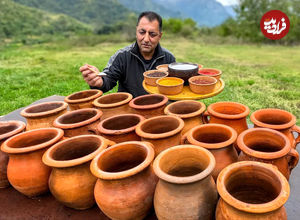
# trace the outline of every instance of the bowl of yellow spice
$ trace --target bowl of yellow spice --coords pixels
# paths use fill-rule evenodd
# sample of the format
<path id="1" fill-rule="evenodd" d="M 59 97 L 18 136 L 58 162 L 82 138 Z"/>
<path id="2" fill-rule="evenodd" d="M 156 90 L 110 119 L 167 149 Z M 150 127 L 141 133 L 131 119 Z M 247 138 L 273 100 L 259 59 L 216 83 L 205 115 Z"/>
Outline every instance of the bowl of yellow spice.
<path id="1" fill-rule="evenodd" d="M 175 95 L 181 93 L 183 89 L 184 81 L 183 79 L 175 77 L 163 77 L 165 78 L 161 78 L 156 81 L 157 87 L 159 91 L 161 94 L 170 95 Z"/>

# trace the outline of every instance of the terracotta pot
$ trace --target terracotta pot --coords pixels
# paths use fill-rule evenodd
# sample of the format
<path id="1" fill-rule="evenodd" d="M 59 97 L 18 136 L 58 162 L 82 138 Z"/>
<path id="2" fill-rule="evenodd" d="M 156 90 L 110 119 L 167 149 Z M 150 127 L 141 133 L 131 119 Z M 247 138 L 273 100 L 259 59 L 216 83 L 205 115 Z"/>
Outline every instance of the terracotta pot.
<path id="1" fill-rule="evenodd" d="M 130 101 L 129 105 L 132 109 L 132 112 L 143 116 L 146 118 L 149 118 L 162 115 L 164 114 L 164 108 L 165 108 L 168 101 L 168 99 L 166 96 L 159 94 L 147 94 L 149 95 L 144 95 L 137 97 Z"/>
<path id="2" fill-rule="evenodd" d="M 95 134 L 96 132 L 96 127 L 97 125 L 100 121 L 100 117 L 102 116 L 102 112 L 100 110 L 92 108 L 86 108 L 84 109 L 80 109 L 69 112 L 66 113 L 62 115 L 55 119 L 54 124 L 55 127 L 60 128 L 64 130 L 64 136 L 67 137 L 72 137 L 80 135 L 89 134 Z"/>
<path id="3" fill-rule="evenodd" d="M 96 98 L 100 97 L 103 93 L 101 90 L 93 89 L 89 89 L 91 90 L 86 90 L 78 92 L 73 93 L 66 97 L 65 97 L 64 101 L 68 103 L 71 110 L 75 110 L 85 108 L 92 108 L 93 106 L 93 102 Z"/>
<path id="4" fill-rule="evenodd" d="M 249 160 L 253 161 L 257 161 L 274 164 L 278 169 L 288 180 L 292 169 L 296 166 L 299 160 L 299 154 L 295 149 L 291 148 L 290 143 L 287 137 L 278 131 L 266 128 L 252 128 L 245 131 L 240 134 L 237 140 L 238 145 L 241 150 L 239 157 L 239 161 Z"/>
<path id="5" fill-rule="evenodd" d="M 97 179 L 90 171 L 90 163 L 95 156 L 108 147 L 108 145 L 114 145 L 107 140 L 100 136 L 92 135 L 80 135 L 82 136 L 73 137 L 60 142 L 48 149 L 43 156 L 43 162 L 48 166 L 52 167 L 52 169 L 49 180 L 49 187 L 52 194 L 58 201 L 69 207 L 82 210 L 87 209 L 93 206 L 95 202 L 94 197 L 94 187 Z"/>
<path id="6" fill-rule="evenodd" d="M 239 159 L 236 151 L 233 145 L 237 138 L 237 134 L 235 130 L 228 126 L 220 124 L 205 124 L 203 125 L 199 125 L 192 129 L 183 136 L 181 142 L 183 144 L 192 144 L 198 146 L 203 147 L 209 150 L 214 156 L 216 160 L 216 166 L 212 174 L 215 181 L 218 175 L 222 169 L 230 164 L 235 162 Z"/>
<path id="7" fill-rule="evenodd" d="M 119 143 L 127 141 L 139 141 L 142 139 L 135 133 L 135 129 L 138 123 L 139 123 L 145 119 L 144 117 L 137 114 L 120 114 L 122 115 L 118 115 L 107 118 L 99 123 L 97 127 L 97 130 L 98 134 L 104 137 L 117 143 Z"/>
<path id="8" fill-rule="evenodd" d="M 143 219 L 151 208 L 152 206 L 154 192 L 157 181 L 157 178 L 154 173 L 151 164 L 154 158 L 154 151 L 150 143 L 134 141 L 117 144 L 107 149 L 96 156 L 91 164 L 91 171 L 98 179 L 95 186 L 94 194 L 96 202 L 103 213 L 112 219 L 120 219 L 124 220 L 135 219 Z"/>
<path id="9" fill-rule="evenodd" d="M 164 109 L 165 114 L 170 115 L 175 115 L 183 119 L 184 123 L 184 127 L 181 133 L 182 135 L 184 134 L 191 129 L 198 125 L 204 124 L 203 119 L 203 114 L 205 110 L 205 105 L 204 103 L 192 100 L 184 100 L 180 101 L 177 101 L 170 104 Z"/>
<path id="10" fill-rule="evenodd" d="M 182 79 L 185 81 L 185 85 L 188 85 L 188 80 L 190 77 L 198 75 L 199 65 L 195 63 L 185 63 L 187 62 L 181 63 L 177 63 L 175 62 L 168 65 L 168 72 L 170 77 L 177 77 Z"/>
<path id="11" fill-rule="evenodd" d="M 275 220 L 280 220 L 287 219 L 286 211 L 283 205 L 288 199 L 290 191 L 289 185 L 285 177 L 272 165 L 258 162 L 248 161 L 245 161 L 232 164 L 223 169 L 218 178 L 217 185 L 218 192 L 221 197 L 218 203 L 216 211 L 216 220 L 230 220 L 234 219 L 249 220 L 255 219 L 260 220 L 270 219 Z"/>
<path id="12" fill-rule="evenodd" d="M 251 114 L 250 118 L 253 123 L 255 127 L 259 127 L 270 128 L 279 131 L 285 135 L 287 136 L 291 143 L 292 148 L 296 148 L 297 144 L 300 143 L 300 127 L 296 125 L 296 117 L 292 114 L 291 113 L 284 110 L 278 109 L 268 108 L 270 109 L 261 109 L 254 112 Z M 295 139 L 294 135 L 293 137 L 293 132 L 297 132 L 299 136 Z"/>
<path id="13" fill-rule="evenodd" d="M 204 76 L 209 76 L 213 77 L 217 79 L 220 79 L 222 74 L 222 71 L 218 69 L 212 68 L 201 68 L 203 69 L 199 69 L 198 74 Z"/>
<path id="14" fill-rule="evenodd" d="M 44 193 L 48 191 L 48 181 L 51 170 L 51 168 L 43 164 L 42 160 L 42 156 L 46 150 L 54 144 L 61 140 L 63 136 L 63 130 L 56 128 L 42 128 L 21 133 L 14 136 L 5 141 L 1 146 L 1 150 L 9 155 L 9 160 L 7 168 L 7 176 L 10 183 L 16 190 L 25 195 L 31 197 L 39 195 Z"/>
<path id="15" fill-rule="evenodd" d="M 203 95 L 211 93 L 215 90 L 216 85 L 218 81 L 214 77 L 208 76 L 194 76 L 190 78 L 189 79 L 189 87 L 191 91 L 197 94 L 201 94 Z"/>
<path id="16" fill-rule="evenodd" d="M 164 71 L 168 72 L 168 68 L 169 64 L 163 64 L 159 65 L 155 68 L 158 70 Z"/>
<path id="17" fill-rule="evenodd" d="M 117 93 L 113 93 L 105 95 L 96 99 L 93 103 L 94 107 L 101 110 L 103 113 L 102 120 L 115 115 L 122 114 L 130 113 L 130 108 L 128 104 L 132 99 L 134 97 L 129 93 L 123 92 L 119 92 Z"/>
<path id="18" fill-rule="evenodd" d="M 153 86 L 157 86 L 156 84 L 156 80 L 161 78 L 166 77 L 168 76 L 168 72 L 167 71 L 157 70 L 149 70 L 143 73 L 144 78 L 144 82 L 148 85 Z"/>
<path id="19" fill-rule="evenodd" d="M 31 130 L 40 128 L 44 128 L 53 127 L 53 123 L 56 118 L 61 115 L 67 112 L 67 107 L 68 107 L 67 103 L 60 101 L 55 101 L 53 102 L 47 102 L 30 106 L 22 110 L 20 114 L 24 117 L 26 118 L 27 122 L 26 130 Z"/>
<path id="20" fill-rule="evenodd" d="M 161 78 L 156 81 L 157 86 L 159 93 L 167 95 L 176 95 L 182 92 L 184 85 L 184 80 L 180 78 L 174 77 L 163 77 L 165 78 Z"/>
<path id="21" fill-rule="evenodd" d="M 24 131 L 26 124 L 21 121 L 0 121 L 0 147 L 5 140 L 19 133 Z M 8 156 L 7 154 L 1 151 L 0 152 L 0 188 L 5 188 L 9 186 L 9 182 L 7 178 L 7 172 Z"/>
<path id="22" fill-rule="evenodd" d="M 212 172 L 215 166 L 215 160 L 212 154 L 207 150 L 203 148 L 191 145 L 180 145 L 178 146 L 172 147 L 160 153 L 156 158 L 153 166 L 155 174 L 159 177 L 159 181 L 156 187 L 154 199 L 154 206 L 156 215 L 159 220 L 164 219 L 176 220 L 187 219 L 213 219 L 218 197 L 215 183 L 211 175 Z"/>
<path id="23" fill-rule="evenodd" d="M 181 132 L 184 126 L 184 122 L 180 117 L 174 116 L 169 115 L 167 116 L 158 116 L 147 119 L 138 124 L 136 128 L 136 133 L 141 137 L 142 141 L 146 141 L 152 143 L 154 147 L 155 153 L 155 157 L 162 151 L 170 147 L 180 144 L 181 136 Z"/>

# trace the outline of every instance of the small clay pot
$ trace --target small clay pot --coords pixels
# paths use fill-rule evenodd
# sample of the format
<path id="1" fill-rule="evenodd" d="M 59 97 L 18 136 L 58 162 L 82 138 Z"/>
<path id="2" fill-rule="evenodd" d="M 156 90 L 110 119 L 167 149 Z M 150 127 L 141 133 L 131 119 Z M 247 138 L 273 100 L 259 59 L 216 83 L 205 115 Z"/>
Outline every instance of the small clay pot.
<path id="1" fill-rule="evenodd" d="M 168 72 L 168 68 L 169 64 L 162 64 L 160 65 L 159 65 L 155 68 L 158 70 Z"/>
<path id="2" fill-rule="evenodd" d="M 172 77 L 177 77 L 183 79 L 185 83 L 185 85 L 188 85 L 188 79 L 193 76 L 197 76 L 198 74 L 199 67 L 198 64 L 192 63 L 188 63 L 184 62 L 182 63 L 178 63 L 174 62 L 174 63 L 169 64 L 168 68 L 169 76 Z"/>
<path id="3" fill-rule="evenodd" d="M 63 130 L 56 128 L 42 128 L 21 133 L 14 136 L 5 141 L 1 146 L 1 150 L 9 155 L 9 161 L 7 167 L 7 176 L 10 183 L 16 190 L 25 195 L 31 197 L 35 196 L 40 195 L 48 191 L 48 181 L 51 170 L 51 168 L 43 164 L 42 157 L 45 151 L 50 147 L 59 141 L 63 139 Z"/>
<path id="4" fill-rule="evenodd" d="M 168 99 L 166 96 L 159 94 L 147 94 L 149 95 L 145 95 L 139 96 L 130 101 L 129 105 L 132 109 L 131 111 L 136 114 L 138 114 L 144 116 L 145 118 L 149 118 L 162 115 L 164 114 L 164 108 L 165 108 L 168 101 Z"/>
<path id="5" fill-rule="evenodd" d="M 96 127 L 97 125 L 100 121 L 100 117 L 102 116 L 102 112 L 100 110 L 92 108 L 83 108 L 85 109 L 80 109 L 68 112 L 62 115 L 55 119 L 54 124 L 55 127 L 60 128 L 64 130 L 64 136 L 67 137 L 72 137 L 80 135 L 89 134 L 96 134 Z"/>
<path id="6" fill-rule="evenodd" d="M 161 78 L 169 76 L 167 75 L 169 74 L 165 71 L 157 70 L 150 70 L 143 73 L 145 83 L 148 85 L 153 86 L 157 86 L 156 84 L 156 80 Z M 152 75 L 157 74 L 154 76 Z"/>
<path id="7" fill-rule="evenodd" d="M 40 128 L 44 128 L 53 127 L 53 123 L 56 118 L 61 115 L 67 112 L 67 110 L 68 104 L 64 102 L 60 101 L 55 101 L 53 102 L 47 102 L 38 104 L 31 106 L 28 107 L 22 110 L 20 114 L 24 117 L 26 118 L 27 123 L 26 130 L 31 130 Z"/>
<path id="8" fill-rule="evenodd" d="M 217 183 L 217 188 L 218 192 L 221 197 L 218 203 L 216 211 L 216 220 L 228 220 L 237 219 L 250 220 L 255 219 L 260 220 L 269 219 L 280 220 L 287 219 L 286 210 L 283 206 L 288 199 L 290 191 L 289 185 L 285 177 L 273 165 L 259 162 L 249 161 L 244 161 L 242 162 L 234 163 L 223 169 L 218 178 Z"/>
<path id="9" fill-rule="evenodd" d="M 208 76 L 213 77 L 217 79 L 220 79 L 222 74 L 222 71 L 218 69 L 212 68 L 201 68 L 200 70 L 199 68 L 198 74 L 202 76 Z"/>
<path id="10" fill-rule="evenodd" d="M 212 93 L 214 90 L 216 86 L 217 81 L 215 78 L 208 76 L 194 76 L 190 78 L 189 79 L 189 87 L 191 91 L 197 94 L 203 94 L 201 95 Z"/>
<path id="11" fill-rule="evenodd" d="M 92 108 L 93 106 L 93 102 L 96 98 L 100 97 L 103 93 L 101 90 L 93 89 L 89 89 L 91 90 L 86 90 L 78 92 L 73 93 L 66 97 L 65 97 L 64 101 L 68 103 L 70 108 L 70 110 L 75 110 L 85 108 Z"/>
<path id="12" fill-rule="evenodd" d="M 182 92 L 184 83 L 184 80 L 180 79 L 182 78 L 172 77 L 163 77 L 165 78 L 161 78 L 156 81 L 157 86 L 159 93 L 167 95 L 176 95 Z M 165 85 L 164 81 L 165 82 L 168 82 L 166 81 L 173 82 L 169 85 Z"/>

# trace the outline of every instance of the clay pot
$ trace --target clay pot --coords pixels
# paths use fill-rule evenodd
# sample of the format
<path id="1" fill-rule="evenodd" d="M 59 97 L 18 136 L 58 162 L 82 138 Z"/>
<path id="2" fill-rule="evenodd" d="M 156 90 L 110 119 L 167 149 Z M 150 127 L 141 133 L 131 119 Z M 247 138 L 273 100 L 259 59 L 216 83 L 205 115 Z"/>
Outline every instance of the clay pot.
<path id="1" fill-rule="evenodd" d="M 163 77 L 165 78 L 161 78 L 156 81 L 157 86 L 159 93 L 167 95 L 176 95 L 182 92 L 184 85 L 184 80 L 180 79 L 182 78 L 172 77 Z"/>
<path id="2" fill-rule="evenodd" d="M 168 68 L 169 64 L 160 64 L 162 65 L 158 65 L 156 68 L 157 70 L 164 71 L 168 72 Z"/>
<path id="3" fill-rule="evenodd" d="M 101 90 L 93 89 L 89 89 L 91 90 L 86 90 L 78 92 L 73 93 L 66 97 L 65 97 L 64 101 L 68 103 L 70 108 L 70 110 L 75 110 L 85 108 L 92 108 L 93 106 L 93 102 L 96 98 L 100 97 L 103 93 Z"/>
<path id="4" fill-rule="evenodd" d="M 192 129 L 183 136 L 181 142 L 183 144 L 190 144 L 206 148 L 208 150 L 213 154 L 216 160 L 216 165 L 214 171 L 211 173 L 215 181 L 218 175 L 222 169 L 232 163 L 236 162 L 238 159 L 237 151 L 235 149 L 233 145 L 237 138 L 237 134 L 235 130 L 228 126 L 220 124 L 205 124 L 203 125 L 199 125 Z"/>
<path id="5" fill-rule="evenodd" d="M 300 127 L 296 125 L 296 117 L 292 114 L 291 113 L 284 110 L 278 109 L 269 108 L 267 109 L 261 109 L 256 111 L 251 114 L 250 119 L 253 123 L 255 127 L 259 127 L 270 128 L 281 132 L 282 133 L 287 136 L 291 143 L 292 148 L 296 148 L 297 144 L 300 143 Z M 298 137 L 295 139 L 293 135 L 293 131 L 298 133 Z"/>
<path id="6" fill-rule="evenodd" d="M 206 76 L 194 76 L 190 78 L 189 79 L 189 87 L 191 91 L 197 94 L 201 94 L 203 95 L 211 93 L 215 90 L 216 85 L 218 81 L 214 77 Z"/>
<path id="7" fill-rule="evenodd" d="M 87 209 L 93 206 L 95 202 L 94 197 L 94 187 L 97 179 L 90 171 L 90 163 L 94 157 L 110 145 L 115 143 L 108 143 L 108 141 L 101 136 L 91 135 L 80 135 L 82 136 L 73 137 L 60 142 L 48 149 L 43 156 L 43 162 L 48 166 L 52 167 L 52 169 L 49 180 L 49 187 L 52 194 L 58 201 L 69 207 L 82 210 Z"/>
<path id="8" fill-rule="evenodd" d="M 48 191 L 48 181 L 51 170 L 51 168 L 43 164 L 42 157 L 45 151 L 50 147 L 62 139 L 63 135 L 63 130 L 56 128 L 42 128 L 21 133 L 14 136 L 4 142 L 1 147 L 1 150 L 9 155 L 9 160 L 7 168 L 7 176 L 10 183 L 16 190 L 25 195 L 31 197 L 39 195 L 44 193 Z"/>
<path id="9" fill-rule="evenodd" d="M 0 124 L 0 147 L 5 140 L 19 133 L 24 131 L 26 124 L 21 121 L 1 121 Z M 5 188 L 9 186 L 9 182 L 7 178 L 7 172 L 8 156 L 7 154 L 1 151 L 0 152 L 0 188 Z"/>
<path id="10" fill-rule="evenodd" d="M 133 97 L 130 93 L 122 92 L 117 92 L 119 93 L 114 93 L 105 95 L 96 99 L 93 103 L 94 107 L 101 110 L 103 113 L 102 120 L 115 115 L 122 114 L 130 113 L 130 108 L 128 104 L 132 99 Z"/>
<path id="11" fill-rule="evenodd" d="M 149 70 L 143 73 L 144 78 L 144 82 L 148 85 L 153 86 L 157 86 L 156 84 L 156 80 L 161 78 L 166 77 L 168 76 L 168 72 L 159 70 Z"/>
<path id="12" fill-rule="evenodd" d="M 86 108 L 84 109 L 80 109 L 69 112 L 66 113 L 62 115 L 55 119 L 54 124 L 55 127 L 60 128 L 64 130 L 64 136 L 67 137 L 72 137 L 80 135 L 89 134 L 95 134 L 96 132 L 96 127 L 97 125 L 100 121 L 100 117 L 102 116 L 102 112 L 100 110 L 92 108 Z"/>
<path id="13" fill-rule="evenodd" d="M 213 77 L 217 79 L 220 79 L 222 74 L 222 71 L 218 69 L 212 68 L 201 68 L 203 69 L 199 69 L 198 74 L 202 76 L 209 76 Z"/>
<path id="14" fill-rule="evenodd" d="M 182 79 L 185 81 L 185 85 L 188 85 L 188 79 L 193 76 L 197 76 L 198 74 L 199 67 L 198 64 L 192 63 L 177 63 L 175 62 L 168 65 L 168 72 L 170 77 L 177 77 Z"/>
<path id="15" fill-rule="evenodd" d="M 142 141 L 146 141 L 152 143 L 154 147 L 155 153 L 155 157 L 162 151 L 170 147 L 180 144 L 181 136 L 181 132 L 184 126 L 184 121 L 180 118 L 176 116 L 169 115 L 167 116 L 158 116 L 147 119 L 138 124 L 136 128 L 136 133 L 141 137 Z"/>
<path id="16" fill-rule="evenodd" d="M 230 220 L 234 219 L 241 220 L 250 220 L 254 219 L 261 220 L 269 219 L 276 220 L 280 220 L 287 219 L 286 211 L 283 205 L 288 199 L 290 191 L 289 185 L 285 177 L 272 165 L 258 162 L 248 161 L 245 161 L 232 164 L 223 169 L 218 178 L 217 183 L 217 190 L 221 197 L 218 203 L 216 211 L 216 220 Z"/>
<path id="17" fill-rule="evenodd" d="M 168 101 L 168 99 L 166 96 L 159 94 L 147 94 L 149 95 L 144 95 L 137 97 L 130 101 L 129 105 L 132 109 L 132 112 L 143 116 L 146 118 L 149 118 L 162 115 L 164 114 L 164 108 L 165 108 Z"/>
<path id="18" fill-rule="evenodd" d="M 205 105 L 204 103 L 192 100 L 181 100 L 183 101 L 179 101 L 169 104 L 164 110 L 165 114 L 170 115 L 174 115 L 180 117 L 184 122 L 184 127 L 181 133 L 182 135 L 184 134 L 191 129 L 198 125 L 204 124 L 203 119 L 203 113 L 205 110 Z"/>
<path id="19" fill-rule="evenodd" d="M 245 131 L 240 134 L 237 140 L 238 145 L 241 150 L 239 157 L 239 161 L 249 160 L 253 161 L 257 161 L 274 164 L 278 169 L 288 180 L 292 169 L 296 166 L 299 160 L 299 154 L 295 149 L 291 148 L 290 143 L 287 137 L 278 131 L 266 128 L 252 128 Z"/>
<path id="20" fill-rule="evenodd" d="M 31 130 L 40 128 L 44 128 L 53 127 L 53 123 L 56 118 L 61 115 L 67 112 L 67 107 L 68 107 L 67 103 L 60 101 L 55 101 L 53 102 L 47 102 L 30 106 L 22 110 L 20 114 L 24 117 L 26 118 L 27 122 L 26 130 Z"/>
<path id="21" fill-rule="evenodd" d="M 146 119 L 144 117 L 137 114 L 120 114 L 122 115 L 118 115 L 107 118 L 99 123 L 97 127 L 97 130 L 98 134 L 104 137 L 117 143 L 119 143 L 127 141 L 139 141 L 142 139 L 135 133 L 135 129 L 138 123 Z"/>
<path id="22" fill-rule="evenodd" d="M 158 155 L 155 160 L 153 166 L 155 174 L 159 177 L 159 181 L 156 187 L 154 199 L 154 206 L 156 215 L 159 220 L 164 219 L 176 220 L 187 219 L 206 219 L 208 220 L 213 219 L 218 197 L 215 183 L 211 175 L 212 172 L 215 166 L 215 160 L 212 154 L 207 150 L 203 148 L 191 145 L 181 145 L 169 148 Z"/>
<path id="23" fill-rule="evenodd" d="M 154 173 L 151 164 L 154 158 L 154 151 L 150 143 L 133 141 L 118 144 L 106 149 L 95 157 L 91 164 L 91 171 L 98 179 L 95 186 L 94 194 L 96 202 L 103 213 L 112 219 L 120 219 L 124 220 L 135 219 L 143 219 L 151 208 L 152 206 L 154 192 L 157 181 L 157 178 Z"/>

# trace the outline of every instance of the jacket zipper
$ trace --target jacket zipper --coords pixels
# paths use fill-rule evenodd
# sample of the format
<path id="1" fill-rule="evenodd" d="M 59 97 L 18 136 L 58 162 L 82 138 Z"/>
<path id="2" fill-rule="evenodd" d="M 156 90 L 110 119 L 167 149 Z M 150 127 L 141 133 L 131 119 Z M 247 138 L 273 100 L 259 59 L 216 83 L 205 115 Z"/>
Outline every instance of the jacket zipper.
<path id="1" fill-rule="evenodd" d="M 137 55 L 130 51 L 131 54 L 137 58 L 139 59 L 137 60 L 141 60 L 140 61 L 143 65 L 145 71 L 147 71 L 145 67 L 144 63 Z M 154 60 L 150 66 L 149 70 L 150 69 L 151 69 L 155 62 L 159 59 L 164 57 L 166 55 L 161 55 L 163 56 L 158 57 Z"/>

